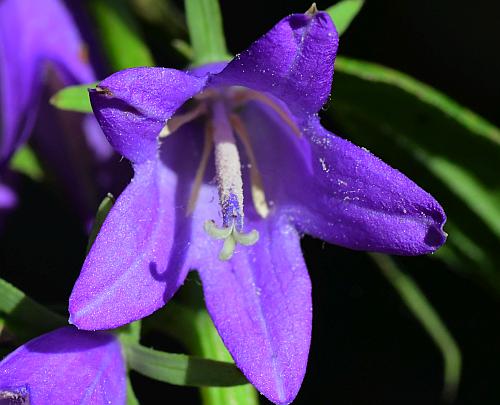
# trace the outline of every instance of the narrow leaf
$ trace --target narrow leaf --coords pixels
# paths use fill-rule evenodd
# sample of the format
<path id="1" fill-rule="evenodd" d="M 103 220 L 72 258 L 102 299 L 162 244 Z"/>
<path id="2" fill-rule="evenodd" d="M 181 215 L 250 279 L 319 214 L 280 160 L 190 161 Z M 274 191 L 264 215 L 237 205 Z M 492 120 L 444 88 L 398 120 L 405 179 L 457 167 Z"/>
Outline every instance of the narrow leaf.
<path id="1" fill-rule="evenodd" d="M 447 228 L 449 235 L 447 243 L 435 256 L 444 260 L 455 269 L 468 272 L 471 276 L 482 277 L 486 284 L 500 292 L 500 258 L 497 253 L 500 236 L 500 184 L 496 176 L 500 169 L 500 130 L 480 117 L 434 89 L 400 72 L 367 62 L 340 57 L 336 61 L 336 70 L 332 105 L 328 113 L 340 134 L 367 148 L 414 179 L 441 202 L 448 216 Z"/>
<path id="2" fill-rule="evenodd" d="M 116 71 L 132 67 L 145 66 L 154 66 L 155 64 L 152 56 L 149 50 L 140 37 L 139 30 L 133 15 L 129 9 L 129 5 L 121 0 L 93 0 L 89 2 L 90 9 L 94 17 L 107 58 L 110 62 L 112 69 Z"/>
<path id="3" fill-rule="evenodd" d="M 109 192 L 100 204 L 97 211 L 96 215 L 89 237 L 87 247 L 87 252 L 89 251 L 93 244 L 105 220 L 115 201 L 114 196 Z"/>
<path id="4" fill-rule="evenodd" d="M 21 340 L 26 340 L 59 327 L 67 325 L 67 320 L 38 303 L 27 296 L 21 291 L 6 281 L 0 278 L 0 312 L 5 314 L 7 323 Z"/>
<path id="5" fill-rule="evenodd" d="M 92 113 L 92 108 L 90 102 L 88 90 L 96 86 L 98 82 L 86 84 L 70 86 L 63 88 L 50 98 L 50 103 L 59 109 L 83 113 Z"/>
<path id="6" fill-rule="evenodd" d="M 126 396 L 127 398 L 127 405 L 139 405 L 139 401 L 136 396 L 131 382 L 130 377 L 128 374 L 126 378 L 127 390 Z"/>
<path id="7" fill-rule="evenodd" d="M 370 254 L 370 256 L 378 266 L 382 273 L 394 288 L 408 308 L 430 336 L 440 351 L 444 362 L 444 376 L 443 399 L 450 404 L 456 396 L 460 380 L 461 372 L 461 352 L 455 340 L 433 307 L 413 279 L 399 268 L 391 257 L 379 254 Z"/>
<path id="8" fill-rule="evenodd" d="M 460 105 L 447 96 L 433 88 L 415 79 L 410 76 L 396 70 L 370 62 L 343 57 L 337 57 L 336 62 L 335 69 L 345 74 L 349 74 L 366 80 L 372 82 L 389 84 L 399 88 L 416 97 L 422 101 L 436 108 L 455 120 L 473 133 L 488 139 L 500 146 L 500 129 L 494 126 L 483 118 L 466 108 Z"/>
<path id="9" fill-rule="evenodd" d="M 17 151 L 11 159 L 9 164 L 11 169 L 18 172 L 23 174 L 35 181 L 40 181 L 44 178 L 44 173 L 41 164 L 35 154 L 31 148 L 26 145 L 17 150 Z"/>
<path id="10" fill-rule="evenodd" d="M 364 0 L 343 0 L 330 7 L 326 10 L 334 22 L 339 35 L 343 34 L 360 11 L 364 3 Z"/>
<path id="11" fill-rule="evenodd" d="M 230 386 L 248 383 L 245 378 L 233 364 L 224 362 L 203 359 L 197 357 L 180 354 L 173 354 L 150 349 L 135 343 L 123 342 L 127 360 L 130 368 L 146 376 L 156 380 L 177 385 L 192 386 Z"/>
<path id="12" fill-rule="evenodd" d="M 225 39 L 223 30 L 222 19 L 218 0 L 184 0 L 188 29 L 191 43 L 194 53 L 193 65 L 200 65 L 213 62 L 223 61 L 231 58 L 227 51 Z"/>

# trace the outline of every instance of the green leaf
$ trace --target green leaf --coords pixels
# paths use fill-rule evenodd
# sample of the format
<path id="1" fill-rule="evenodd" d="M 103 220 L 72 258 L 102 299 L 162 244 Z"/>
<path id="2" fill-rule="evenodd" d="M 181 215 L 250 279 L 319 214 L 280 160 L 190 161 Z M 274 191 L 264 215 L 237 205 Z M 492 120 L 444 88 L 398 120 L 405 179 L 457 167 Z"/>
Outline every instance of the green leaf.
<path id="1" fill-rule="evenodd" d="M 231 58 L 227 51 L 223 29 L 222 20 L 218 0 L 184 0 L 187 22 L 191 44 L 194 52 L 193 65 L 199 65 L 227 60 Z"/>
<path id="2" fill-rule="evenodd" d="M 399 268 L 394 260 L 389 256 L 378 254 L 370 254 L 370 256 L 378 266 L 382 273 L 394 288 L 408 308 L 430 336 L 440 351 L 444 362 L 444 383 L 442 396 L 444 401 L 450 403 L 455 399 L 460 381 L 462 358 L 460 350 L 455 340 L 433 307 L 413 279 Z"/>
<path id="3" fill-rule="evenodd" d="M 99 205 L 89 237 L 87 247 L 87 252 L 89 252 L 105 220 L 115 201 L 114 196 L 109 192 L 107 195 Z"/>
<path id="4" fill-rule="evenodd" d="M 184 37 L 187 33 L 187 29 L 185 24 L 183 12 L 179 9 L 173 0 L 130 0 L 134 11 L 149 23 L 156 25 L 163 29 L 168 37 Z"/>
<path id="5" fill-rule="evenodd" d="M 500 130 L 480 117 L 434 89 L 400 72 L 368 62 L 339 57 L 336 62 L 332 104 L 327 113 L 341 133 L 356 143 L 368 148 L 387 162 L 402 171 L 437 198 L 444 207 L 448 217 L 446 228 L 449 232 L 448 242 L 435 256 L 444 260 L 452 267 L 478 277 L 500 292 L 500 258 L 497 252 L 500 239 L 500 185 L 498 181 L 500 142 Z"/>
<path id="6" fill-rule="evenodd" d="M 92 109 L 88 91 L 91 88 L 95 88 L 98 82 L 86 84 L 70 86 L 63 88 L 51 97 L 50 103 L 59 109 L 83 113 L 92 113 Z"/>
<path id="7" fill-rule="evenodd" d="M 128 3 L 121 0 L 93 0 L 89 2 L 89 6 L 98 28 L 100 39 L 109 61 L 113 70 L 117 71 L 132 67 L 145 66 L 153 66 L 155 65 L 152 55 L 140 36 L 138 26 L 133 15 L 130 11 Z"/>
<path id="8" fill-rule="evenodd" d="M 44 173 L 41 165 L 38 159 L 32 149 L 26 145 L 17 150 L 17 151 L 11 159 L 9 164 L 11 169 L 18 172 L 23 174 L 35 181 L 40 181 L 44 178 Z"/>
<path id="9" fill-rule="evenodd" d="M 180 354 L 175 354 L 163 352 L 144 347 L 136 343 L 132 343 L 122 340 L 129 367 L 143 375 L 159 381 L 177 385 L 202 387 L 200 386 L 230 386 L 243 384 L 247 383 L 246 379 L 236 367 L 231 363 L 209 360 L 197 357 Z"/>
<path id="10" fill-rule="evenodd" d="M 67 325 L 67 320 L 38 303 L 27 296 L 21 291 L 6 281 L 0 278 L 0 313 L 5 314 L 5 319 L 9 327 L 15 332 L 16 336 L 22 340 L 26 340 L 47 332 L 56 328 Z"/>
<path id="11" fill-rule="evenodd" d="M 343 34 L 360 11 L 364 3 L 364 0 L 343 0 L 325 10 L 330 16 L 334 22 L 339 35 L 339 36 Z"/>

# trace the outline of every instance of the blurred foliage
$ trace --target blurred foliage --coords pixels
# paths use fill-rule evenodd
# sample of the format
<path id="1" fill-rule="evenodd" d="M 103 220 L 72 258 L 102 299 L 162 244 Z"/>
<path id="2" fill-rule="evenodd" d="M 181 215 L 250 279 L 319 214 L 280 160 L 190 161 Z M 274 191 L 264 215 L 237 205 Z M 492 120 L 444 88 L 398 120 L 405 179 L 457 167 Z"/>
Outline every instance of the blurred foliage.
<path id="1" fill-rule="evenodd" d="M 326 10 L 334 22 L 337 30 L 338 34 L 341 35 L 345 32 L 359 12 L 360 12 L 364 4 L 364 0 L 343 0 L 334 5 L 330 7 Z"/>
<path id="2" fill-rule="evenodd" d="M 83 113 L 92 113 L 92 109 L 88 95 L 89 89 L 93 88 L 99 83 L 97 82 L 88 84 L 69 86 L 62 89 L 52 96 L 50 100 L 50 103 L 59 109 Z"/>
<path id="3" fill-rule="evenodd" d="M 154 62 L 148 47 L 142 40 L 139 31 L 139 27 L 134 16 L 126 2 L 119 0 L 92 0 L 87 3 L 97 25 L 100 40 L 113 71 L 116 71 L 132 67 L 143 66 L 154 66 Z"/>
<path id="4" fill-rule="evenodd" d="M 400 72 L 367 62 L 338 57 L 336 63 L 333 99 L 327 114 L 342 132 L 349 135 L 349 139 L 370 149 L 376 154 L 414 179 L 443 203 L 449 219 L 445 227 L 450 234 L 447 243 L 434 255 L 454 269 L 469 274 L 500 293 L 498 244 L 500 240 L 500 185 L 497 177 L 500 146 L 500 131 L 486 121 L 437 91 Z"/>

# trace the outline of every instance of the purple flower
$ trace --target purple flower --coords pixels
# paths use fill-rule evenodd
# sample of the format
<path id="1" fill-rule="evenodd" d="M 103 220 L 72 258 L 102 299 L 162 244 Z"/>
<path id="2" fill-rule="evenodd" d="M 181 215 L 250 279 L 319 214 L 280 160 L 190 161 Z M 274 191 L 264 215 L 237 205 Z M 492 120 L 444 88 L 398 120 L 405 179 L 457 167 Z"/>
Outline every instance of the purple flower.
<path id="1" fill-rule="evenodd" d="M 112 146 L 132 162 L 136 175 L 113 207 L 85 262 L 70 299 L 71 322 L 82 329 L 104 329 L 118 326 L 146 316 L 164 305 L 184 281 L 189 270 L 196 269 L 201 276 L 208 311 L 236 363 L 253 385 L 275 403 L 289 403 L 295 398 L 304 376 L 310 343 L 312 310 L 310 281 L 300 248 L 300 235 L 309 234 L 329 242 L 355 249 L 407 255 L 430 253 L 443 244 L 445 215 L 438 202 L 411 181 L 365 150 L 324 130 L 317 115 L 330 93 L 338 36 L 329 15 L 313 11 L 287 17 L 228 64 L 215 64 L 188 72 L 159 68 L 137 68 L 118 72 L 102 82 L 90 95 L 95 113 Z"/>
<path id="2" fill-rule="evenodd" d="M 120 344 L 114 336 L 103 332 L 91 332 L 79 331 L 72 327 L 65 327 L 41 336 L 23 345 L 0 362 L 0 403 L 41 405 L 46 404 L 118 404 L 125 404 L 126 386 L 125 366 Z"/>
<path id="3" fill-rule="evenodd" d="M 34 131 L 33 143 L 42 159 L 49 165 L 73 196 L 73 203 L 84 217 L 93 214 L 98 202 L 109 188 L 111 181 L 101 166 L 112 157 L 113 152 L 93 116 L 58 111 L 48 103 L 49 96 L 64 86 L 95 81 L 95 75 L 90 63 L 86 45 L 71 13 L 62 0 L 2 0 L 0 4 L 0 182 L 4 175 L 9 159 Z M 98 183 L 103 189 L 97 191 L 92 183 Z"/>

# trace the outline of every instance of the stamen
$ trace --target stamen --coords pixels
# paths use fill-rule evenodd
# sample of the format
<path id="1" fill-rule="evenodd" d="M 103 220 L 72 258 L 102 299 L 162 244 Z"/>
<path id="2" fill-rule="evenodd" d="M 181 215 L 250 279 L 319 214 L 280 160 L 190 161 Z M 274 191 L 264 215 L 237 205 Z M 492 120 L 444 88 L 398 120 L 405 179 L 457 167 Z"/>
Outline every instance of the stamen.
<path id="1" fill-rule="evenodd" d="M 187 216 L 191 215 L 194 210 L 196 203 L 198 199 L 199 193 L 206 169 L 212 148 L 213 144 L 213 127 L 210 121 L 207 121 L 205 128 L 205 139 L 201 159 L 198 167 L 196 173 L 191 192 L 186 213 Z"/>
<path id="2" fill-rule="evenodd" d="M 250 161 L 250 170 L 251 190 L 252 198 L 256 211 L 262 218 L 266 218 L 269 214 L 269 208 L 266 200 L 262 178 L 258 169 L 257 162 L 250 140 L 249 134 L 243 122 L 239 116 L 235 114 L 231 114 L 230 119 L 231 124 L 241 141 L 245 149 L 247 155 Z"/>
<path id="3" fill-rule="evenodd" d="M 160 132 L 159 137 L 162 138 L 166 137 L 180 128 L 180 127 L 206 113 L 206 107 L 205 103 L 199 103 L 196 107 L 190 110 L 184 114 L 176 115 L 167 121 L 165 125 Z"/>
<path id="4" fill-rule="evenodd" d="M 303 135 L 300 130 L 295 123 L 290 117 L 288 113 L 277 103 L 271 98 L 264 93 L 249 89 L 245 89 L 237 95 L 237 100 L 242 102 L 253 101 L 259 101 L 265 104 L 274 110 L 279 116 L 290 128 L 299 138 Z"/>

